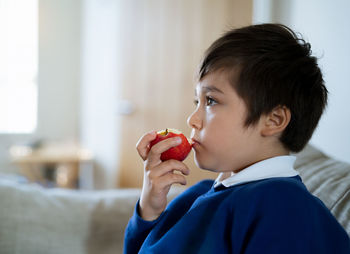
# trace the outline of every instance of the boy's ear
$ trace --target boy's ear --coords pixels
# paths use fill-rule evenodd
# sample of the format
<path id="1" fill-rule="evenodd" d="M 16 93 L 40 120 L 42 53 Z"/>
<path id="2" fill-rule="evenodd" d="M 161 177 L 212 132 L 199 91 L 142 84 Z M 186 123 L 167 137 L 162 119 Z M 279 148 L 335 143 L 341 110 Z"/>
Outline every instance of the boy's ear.
<path id="1" fill-rule="evenodd" d="M 261 131 L 261 135 L 265 137 L 270 136 L 280 135 L 288 125 L 290 121 L 291 117 L 291 114 L 290 109 L 285 106 L 277 106 L 269 113 L 264 117 L 263 123 Z"/>

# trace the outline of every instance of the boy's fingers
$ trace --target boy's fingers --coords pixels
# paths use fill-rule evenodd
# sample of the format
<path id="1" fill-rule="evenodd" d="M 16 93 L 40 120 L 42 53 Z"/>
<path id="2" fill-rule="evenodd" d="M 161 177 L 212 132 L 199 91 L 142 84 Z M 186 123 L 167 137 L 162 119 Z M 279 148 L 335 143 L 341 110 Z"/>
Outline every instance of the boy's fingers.
<path id="1" fill-rule="evenodd" d="M 152 172 L 149 173 L 149 177 L 151 178 L 155 178 L 160 177 L 169 173 L 173 172 L 174 170 L 179 171 L 183 174 L 185 175 L 189 175 L 190 170 L 189 169 L 184 163 L 176 160 L 169 160 L 162 163 L 158 166 L 153 169 Z"/>
<path id="2" fill-rule="evenodd" d="M 173 184 L 177 183 L 179 184 L 186 185 L 187 183 L 186 178 L 182 175 L 177 174 L 173 173 L 169 173 L 159 178 L 159 183 L 161 188 L 165 188 L 172 185 Z"/>
<path id="3" fill-rule="evenodd" d="M 149 146 L 151 141 L 155 139 L 157 134 L 155 131 L 150 131 L 152 132 L 147 133 L 140 138 L 136 145 L 136 148 L 140 156 L 143 160 L 146 160 L 147 158 L 148 153 L 150 149 L 150 147 Z"/>
<path id="4" fill-rule="evenodd" d="M 148 157 L 148 159 L 151 164 L 159 162 L 160 160 L 161 153 L 165 152 L 166 151 L 172 147 L 174 147 L 178 145 L 182 142 L 181 138 L 177 137 L 173 138 L 166 139 L 160 142 L 153 146 L 149 152 Z"/>

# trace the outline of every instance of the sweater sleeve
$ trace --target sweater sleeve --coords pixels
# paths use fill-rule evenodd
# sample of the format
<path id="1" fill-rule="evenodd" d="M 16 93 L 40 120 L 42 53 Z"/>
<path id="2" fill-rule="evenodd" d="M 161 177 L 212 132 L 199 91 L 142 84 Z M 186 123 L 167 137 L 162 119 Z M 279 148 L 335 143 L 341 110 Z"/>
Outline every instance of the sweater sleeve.
<path id="1" fill-rule="evenodd" d="M 281 253 L 287 254 L 292 253 L 312 253 L 325 254 L 336 253 L 343 254 L 350 253 L 350 243 L 348 235 L 320 200 L 319 200 L 306 191 L 294 188 L 285 185 L 267 186 L 254 191 L 255 195 L 248 195 L 241 200 L 242 204 L 241 209 L 236 212 L 238 220 L 234 220 L 231 242 L 239 243 L 232 247 L 237 249 L 232 253 L 243 253 L 247 254 L 262 253 L 276 254 Z"/>
<path id="2" fill-rule="evenodd" d="M 199 196 L 207 192 L 211 187 L 213 183 L 213 180 L 204 180 L 190 187 L 178 196 L 171 201 L 167 207 L 163 212 L 156 220 L 152 221 L 146 221 L 141 218 L 139 212 L 139 204 L 140 200 L 138 200 L 134 210 L 134 214 L 129 221 L 125 231 L 124 244 L 124 254 L 131 254 L 138 253 L 146 239 L 150 234 L 152 230 L 156 227 L 161 226 L 161 230 L 165 231 L 170 229 L 171 225 L 180 219 L 187 211 L 191 207 L 193 203 L 197 198 Z"/>
<path id="3" fill-rule="evenodd" d="M 124 243 L 124 254 L 131 254 L 138 253 L 144 241 L 152 229 L 157 223 L 161 218 L 163 214 L 160 215 L 156 220 L 152 221 L 147 221 L 142 219 L 139 213 L 139 201 L 141 200 L 138 200 L 135 207 L 133 215 L 129 221 L 127 226 L 125 230 Z"/>

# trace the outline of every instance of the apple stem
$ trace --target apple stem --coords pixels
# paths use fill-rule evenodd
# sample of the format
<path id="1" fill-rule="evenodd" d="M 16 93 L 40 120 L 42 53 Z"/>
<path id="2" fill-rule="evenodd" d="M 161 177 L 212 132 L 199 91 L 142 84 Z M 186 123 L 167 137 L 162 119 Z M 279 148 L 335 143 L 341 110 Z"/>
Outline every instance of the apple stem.
<path id="1" fill-rule="evenodd" d="M 166 136 L 168 133 L 168 128 L 166 128 L 165 133 Z"/>

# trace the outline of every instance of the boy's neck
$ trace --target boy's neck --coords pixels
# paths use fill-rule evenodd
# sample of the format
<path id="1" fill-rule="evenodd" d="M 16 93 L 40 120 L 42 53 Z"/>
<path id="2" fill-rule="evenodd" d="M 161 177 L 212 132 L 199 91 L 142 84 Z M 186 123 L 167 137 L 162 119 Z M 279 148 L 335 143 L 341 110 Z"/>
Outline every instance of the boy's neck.
<path id="1" fill-rule="evenodd" d="M 251 163 L 240 169 L 233 170 L 232 172 L 227 172 L 228 174 L 225 173 L 225 176 L 231 176 L 232 173 L 237 173 L 254 164 L 267 159 L 275 157 L 280 156 L 290 155 L 290 151 L 285 148 L 281 145 L 277 145 L 275 146 L 271 146 L 263 148 L 260 149 L 261 153 L 257 154 L 254 161 Z"/>

